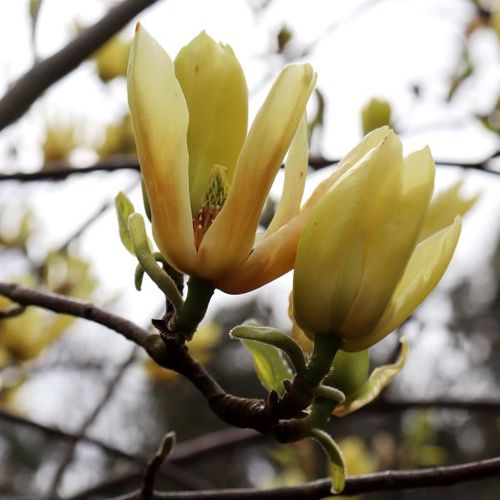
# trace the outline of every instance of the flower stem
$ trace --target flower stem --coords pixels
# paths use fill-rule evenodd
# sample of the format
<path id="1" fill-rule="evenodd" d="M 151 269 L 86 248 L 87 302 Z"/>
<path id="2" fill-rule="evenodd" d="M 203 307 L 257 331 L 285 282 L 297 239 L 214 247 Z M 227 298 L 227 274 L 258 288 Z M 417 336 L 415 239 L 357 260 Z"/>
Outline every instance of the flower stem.
<path id="1" fill-rule="evenodd" d="M 206 313 L 209 303 L 214 292 L 213 286 L 205 281 L 194 277 L 190 277 L 187 284 L 188 288 L 188 293 L 184 303 L 174 318 L 173 330 L 182 334 L 187 341 L 191 340 L 199 324 L 203 319 Z"/>
<path id="2" fill-rule="evenodd" d="M 314 346 L 313 351 L 308 363 L 306 372 L 303 376 L 304 380 L 314 387 L 318 386 L 326 375 L 330 372 L 335 356 L 340 348 L 341 341 L 338 337 L 331 335 L 315 335 L 314 340 Z"/>

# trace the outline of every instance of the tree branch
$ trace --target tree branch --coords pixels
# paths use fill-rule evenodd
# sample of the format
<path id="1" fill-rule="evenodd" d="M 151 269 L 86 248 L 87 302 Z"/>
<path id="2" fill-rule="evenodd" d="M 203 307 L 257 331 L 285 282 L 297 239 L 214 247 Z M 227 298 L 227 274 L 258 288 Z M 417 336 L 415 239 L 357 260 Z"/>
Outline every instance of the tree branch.
<path id="1" fill-rule="evenodd" d="M 134 323 L 122 317 L 106 311 L 97 307 L 90 303 L 52 293 L 23 287 L 17 284 L 0 282 L 0 294 L 21 305 L 29 306 L 29 305 L 41 307 L 58 313 L 67 314 L 89 320 L 107 327 L 121 335 L 143 348 L 148 338 L 152 336 L 148 331 L 140 327 Z"/>
<path id="2" fill-rule="evenodd" d="M 111 10 L 99 21 L 85 30 L 58 52 L 35 65 L 27 72 L 8 90 L 0 101 L 0 131 L 24 114 L 38 97 L 53 84 L 75 69 L 81 63 L 143 10 L 153 4 L 157 0 L 125 0 Z"/>
<path id="3" fill-rule="evenodd" d="M 139 164 L 135 155 L 115 155 L 88 167 L 70 167 L 65 164 L 57 165 L 52 165 L 51 168 L 32 172 L 0 173 L 0 181 L 36 182 L 37 181 L 61 181 L 73 175 L 81 175 L 98 172 L 105 172 L 110 173 L 122 170 L 130 170 L 139 172 Z"/>
<path id="4" fill-rule="evenodd" d="M 349 496 L 371 492 L 436 487 L 445 486 L 494 477 L 500 475 L 500 457 L 455 465 L 404 471 L 389 470 L 365 475 L 348 477 L 342 496 Z M 210 490 L 193 492 L 174 492 L 170 493 L 156 492 L 154 498 L 158 500 L 162 499 L 177 500 L 201 500 L 205 499 L 236 500 L 246 499 L 285 500 L 292 498 L 296 500 L 304 499 L 311 500 L 330 496 L 331 481 L 327 478 L 306 483 L 300 486 L 277 488 L 268 490 L 256 489 L 240 489 Z M 139 499 L 138 491 L 115 498 L 114 500 L 132 500 Z"/>
<path id="5" fill-rule="evenodd" d="M 0 182 L 5 181 L 31 182 L 40 181 L 48 181 L 55 182 L 64 180 L 69 177 L 75 175 L 81 175 L 98 172 L 106 172 L 110 173 L 122 170 L 130 170 L 139 172 L 140 168 L 137 159 L 135 155 L 114 155 L 88 167 L 69 167 L 64 164 L 47 169 L 31 172 L 0 173 Z M 436 166 L 452 166 L 464 169 L 468 169 L 477 170 L 496 175 L 500 175 L 500 170 L 493 168 L 492 161 L 500 157 L 500 152 L 495 152 L 487 158 L 477 162 L 458 162 L 436 160 Z M 340 160 L 336 158 L 327 158 L 320 156 L 314 156 L 309 158 L 309 165 L 314 170 L 318 170 L 330 166 L 336 165 Z"/>

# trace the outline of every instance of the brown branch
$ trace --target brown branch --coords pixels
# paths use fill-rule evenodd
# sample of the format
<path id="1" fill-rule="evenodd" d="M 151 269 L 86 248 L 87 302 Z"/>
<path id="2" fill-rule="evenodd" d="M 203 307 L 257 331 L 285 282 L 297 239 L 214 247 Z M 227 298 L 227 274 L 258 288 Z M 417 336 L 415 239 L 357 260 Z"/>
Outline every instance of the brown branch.
<path id="1" fill-rule="evenodd" d="M 69 167 L 63 164 L 59 166 L 48 169 L 31 172 L 0 173 L 0 182 L 5 181 L 31 182 L 42 181 L 61 181 L 73 175 L 81 175 L 98 172 L 106 172 L 110 173 L 122 170 L 130 170 L 139 172 L 140 168 L 137 159 L 134 155 L 115 155 L 88 167 Z M 500 170 L 493 168 L 492 161 L 500 157 L 500 152 L 495 152 L 487 158 L 477 162 L 467 162 L 436 160 L 436 166 L 452 166 L 464 169 L 468 169 L 477 170 L 496 175 L 500 175 Z M 330 166 L 336 165 L 340 160 L 336 158 L 327 158 L 320 156 L 314 156 L 309 158 L 309 164 L 313 170 L 318 170 Z"/>
<path id="2" fill-rule="evenodd" d="M 169 457 L 168 463 L 174 463 L 179 465 L 210 457 L 250 442 L 266 439 L 265 437 L 253 430 L 247 429 L 228 429 L 213 432 L 178 444 Z M 0 419 L 9 423 L 37 430 L 48 436 L 71 441 L 76 438 L 77 434 L 62 429 L 37 422 L 31 419 L 12 414 L 4 409 L 0 409 Z M 147 462 L 147 457 L 128 453 L 93 437 L 84 434 L 78 437 L 81 441 L 96 446 L 111 456 L 122 459 L 144 466 Z"/>
<path id="3" fill-rule="evenodd" d="M 371 492 L 410 489 L 420 489 L 445 486 L 494 477 L 500 475 L 500 457 L 456 465 L 446 466 L 404 471 L 389 470 L 365 475 L 348 477 L 342 496 L 350 496 Z M 311 500 L 330 496 L 331 481 L 327 478 L 306 483 L 300 486 L 277 488 L 268 490 L 256 489 L 233 489 L 190 492 L 176 492 L 170 493 L 156 492 L 154 498 L 158 499 L 181 500 L 201 500 L 205 499 L 236 500 L 244 499 L 287 500 L 292 498 L 296 500 L 304 499 Z M 130 500 L 139 499 L 138 491 L 117 497 L 113 500 Z"/>
<path id="4" fill-rule="evenodd" d="M 71 167 L 64 164 L 50 166 L 52 168 L 30 172 L 0 173 L 0 181 L 36 182 L 37 181 L 62 181 L 73 175 L 81 175 L 98 172 L 105 172 L 110 173 L 122 170 L 140 171 L 136 155 L 114 155 L 93 165 L 86 167 Z"/>
<path id="5" fill-rule="evenodd" d="M 111 10 L 99 21 L 85 30 L 58 52 L 35 65 L 21 77 L 14 84 L 5 94 L 0 101 L 0 131 L 9 125 L 25 113 L 38 97 L 53 84 L 75 69 L 81 63 L 143 10 L 153 4 L 157 0 L 125 0 Z"/>
<path id="6" fill-rule="evenodd" d="M 455 161 L 435 160 L 436 166 L 444 166 L 442 167 L 451 166 L 466 169 L 477 170 L 496 175 L 500 175 L 500 170 L 494 169 L 492 164 L 494 160 L 500 157 L 500 152 L 497 151 L 481 161 L 475 162 L 463 162 Z M 321 156 L 309 157 L 309 165 L 313 170 L 317 170 L 337 164 L 340 160 L 327 158 Z"/>
<path id="7" fill-rule="evenodd" d="M 455 410 L 462 410 L 486 413 L 498 414 L 500 411 L 500 399 L 483 399 L 479 398 L 470 400 L 446 398 L 442 400 L 427 398 L 429 399 L 404 399 L 382 398 L 378 399 L 360 411 L 366 411 L 386 413 L 398 411 L 403 411 L 415 409 L 426 409 L 431 408 Z"/>
<path id="8" fill-rule="evenodd" d="M 67 314 L 89 320 L 107 327 L 140 346 L 144 346 L 148 338 L 152 336 L 148 331 L 140 327 L 134 323 L 124 318 L 99 308 L 92 304 L 75 299 L 69 298 L 65 296 L 43 291 L 23 287 L 17 284 L 0 282 L 0 295 L 7 297 L 18 304 L 26 306 L 38 306 L 58 313 Z"/>

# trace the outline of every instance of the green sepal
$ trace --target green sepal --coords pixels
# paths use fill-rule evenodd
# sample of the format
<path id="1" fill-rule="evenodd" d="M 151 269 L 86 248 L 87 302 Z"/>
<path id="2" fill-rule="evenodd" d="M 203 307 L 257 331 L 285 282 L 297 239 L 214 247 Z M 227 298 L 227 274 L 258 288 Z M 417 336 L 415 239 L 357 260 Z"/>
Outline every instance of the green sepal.
<path id="1" fill-rule="evenodd" d="M 119 232 L 120 238 L 122 243 L 129 253 L 130 252 L 133 256 L 135 254 L 128 227 L 128 217 L 136 212 L 135 211 L 133 204 L 123 192 L 119 192 L 115 199 L 115 205 L 118 218 Z"/>
<path id="2" fill-rule="evenodd" d="M 139 291 L 141 290 L 143 281 L 144 274 L 144 270 L 141 265 L 142 264 L 138 264 L 135 271 L 135 278 L 134 280 L 135 284 L 135 288 Z M 154 252 L 153 255 L 156 261 L 160 263 L 164 266 L 168 264 L 164 258 L 159 252 Z"/>
<path id="3" fill-rule="evenodd" d="M 362 388 L 369 378 L 369 349 L 356 352 L 347 352 L 339 350 L 333 362 L 333 370 L 325 379 L 323 383 L 341 390 L 347 397 L 358 392 Z"/>
<path id="4" fill-rule="evenodd" d="M 163 292 L 173 305 L 176 310 L 179 310 L 183 303 L 183 301 L 175 283 L 169 275 L 157 264 L 155 256 L 151 250 L 145 228 L 144 219 L 141 214 L 135 213 L 129 216 L 128 223 L 128 229 L 135 254 L 140 264 L 144 271 Z M 136 270 L 136 285 L 138 278 Z"/>
<path id="5" fill-rule="evenodd" d="M 306 372 L 306 362 L 304 354 L 301 348 L 292 337 L 277 329 L 256 325 L 250 322 L 238 326 L 232 329 L 230 333 L 231 336 L 238 339 L 256 341 L 273 346 L 286 353 L 292 364 L 297 374 L 302 375 Z"/>
<path id="6" fill-rule="evenodd" d="M 345 486 L 345 480 L 346 472 L 345 464 L 341 450 L 331 436 L 325 432 L 317 428 L 313 428 L 311 431 L 311 435 L 320 445 L 330 460 L 331 468 L 331 479 L 332 483 L 331 490 L 331 494 L 338 494 L 342 492 Z"/>
<path id="7" fill-rule="evenodd" d="M 253 340 L 248 340 L 242 339 L 243 344 L 251 354 L 253 359 L 256 372 L 263 386 L 269 391 L 275 391 L 280 397 L 284 395 L 285 389 L 283 381 L 292 378 L 292 372 L 288 364 L 284 358 L 281 351 L 272 345 Z"/>
<path id="8" fill-rule="evenodd" d="M 340 390 L 336 388 L 325 385 L 320 385 L 314 389 L 314 393 L 316 397 L 318 397 L 334 401 L 338 403 L 343 403 L 346 399 L 345 394 Z"/>
<path id="9" fill-rule="evenodd" d="M 408 352 L 408 341 L 403 337 L 400 341 L 400 350 L 398 358 L 395 363 L 390 364 L 378 367 L 373 371 L 365 384 L 355 393 L 347 395 L 347 399 L 344 403 L 339 405 L 334 409 L 333 414 L 340 417 L 348 415 L 368 404 L 374 400 L 386 386 L 390 384 L 403 367 L 407 358 Z"/>
<path id="10" fill-rule="evenodd" d="M 144 209 L 149 221 L 152 221 L 151 209 L 148 194 L 146 188 L 145 182 L 143 176 L 141 176 L 141 188 L 143 200 Z"/>

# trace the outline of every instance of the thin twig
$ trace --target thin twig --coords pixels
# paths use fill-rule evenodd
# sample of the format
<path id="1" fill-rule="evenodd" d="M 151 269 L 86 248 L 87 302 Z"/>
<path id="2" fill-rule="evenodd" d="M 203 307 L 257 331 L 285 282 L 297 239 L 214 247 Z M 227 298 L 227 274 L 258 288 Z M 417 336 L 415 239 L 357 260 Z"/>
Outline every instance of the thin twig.
<path id="1" fill-rule="evenodd" d="M 161 467 L 166 458 L 171 451 L 175 443 L 175 433 L 169 431 L 164 437 L 158 449 L 147 465 L 143 478 L 143 485 L 141 491 L 141 500 L 152 500 L 154 495 L 154 489 L 156 481 L 156 478 Z"/>
<path id="2" fill-rule="evenodd" d="M 168 463 L 174 463 L 179 465 L 205 459 L 250 442 L 267 439 L 266 437 L 251 429 L 236 429 L 230 428 L 224 430 L 212 432 L 179 444 L 169 458 Z M 71 441 L 76 439 L 77 434 L 55 427 L 37 422 L 31 419 L 13 414 L 0 408 L 0 419 L 13 424 L 37 430 L 48 436 Z M 79 437 L 80 441 L 96 446 L 111 456 L 129 461 L 142 466 L 146 465 L 147 457 L 129 453 L 119 449 L 100 440 L 85 434 Z"/>
<path id="3" fill-rule="evenodd" d="M 89 167 L 70 167 L 62 165 L 56 168 L 31 172 L 0 173 L 0 182 L 5 181 L 31 182 L 40 181 L 60 181 L 74 175 L 80 175 L 98 172 L 106 172 L 110 173 L 122 170 L 127 170 L 140 171 L 139 165 L 135 156 L 125 155 L 126 156 L 118 155 L 109 158 Z M 435 160 L 437 166 L 451 166 L 466 169 L 478 170 L 496 175 L 500 175 L 500 170 L 495 169 L 492 164 L 492 161 L 500 157 L 500 152 L 497 151 L 481 161 L 473 162 L 465 162 L 441 160 Z M 340 160 L 336 158 L 327 158 L 320 156 L 313 156 L 309 158 L 309 165 L 313 170 L 317 170 L 337 164 Z"/>
<path id="4" fill-rule="evenodd" d="M 78 444 L 89 428 L 95 421 L 102 411 L 111 400 L 119 384 L 119 382 L 129 368 L 135 361 L 139 352 L 137 346 L 134 346 L 130 353 L 118 367 L 115 373 L 106 383 L 105 389 L 99 400 L 95 405 L 93 409 L 82 423 L 77 434 L 67 445 L 53 479 L 46 498 L 49 500 L 57 497 L 58 490 L 64 476 L 66 470 L 73 460 L 75 451 Z"/>
<path id="5" fill-rule="evenodd" d="M 370 492 L 424 488 L 445 486 L 499 476 L 500 472 L 500 457 L 455 465 L 404 471 L 389 470 L 365 475 L 348 477 L 342 496 L 350 496 Z M 154 499 L 185 500 L 202 500 L 206 499 L 235 500 L 247 499 L 266 500 L 287 500 L 292 498 L 296 500 L 304 499 L 311 500 L 330 496 L 331 481 L 327 478 L 306 483 L 298 486 L 278 488 L 266 490 L 258 489 L 232 489 L 191 492 L 155 493 Z M 115 498 L 114 500 L 130 500 L 139 499 L 138 491 Z"/>
<path id="6" fill-rule="evenodd" d="M 49 169 L 39 170 L 31 172 L 0 173 L 0 181 L 36 182 L 41 181 L 62 181 L 73 175 L 82 175 L 91 173 L 102 172 L 110 173 L 122 170 L 126 170 L 139 171 L 139 165 L 135 155 L 117 155 L 100 161 L 94 165 L 86 167 L 73 167 L 62 164 L 59 166 L 54 166 Z"/>
<path id="7" fill-rule="evenodd" d="M 157 0 L 125 0 L 111 10 L 99 21 L 79 34 L 76 38 L 55 54 L 36 64 L 20 78 L 16 82 L 5 94 L 0 101 L 0 131 L 24 114 L 38 97 L 53 84 L 76 68 L 83 61 L 120 30 L 138 14 L 143 10 L 153 4 Z"/>

